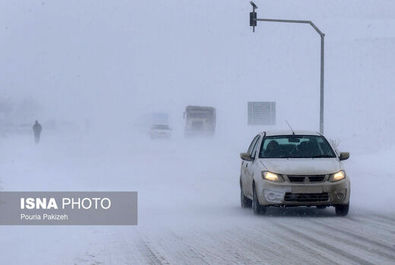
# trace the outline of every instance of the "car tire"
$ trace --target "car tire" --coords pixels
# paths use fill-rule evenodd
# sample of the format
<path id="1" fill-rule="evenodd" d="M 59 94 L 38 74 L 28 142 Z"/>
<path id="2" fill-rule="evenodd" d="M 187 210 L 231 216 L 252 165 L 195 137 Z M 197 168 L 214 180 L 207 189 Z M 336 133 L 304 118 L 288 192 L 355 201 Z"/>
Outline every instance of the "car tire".
<path id="1" fill-rule="evenodd" d="M 335 211 L 337 216 L 346 216 L 348 214 L 349 210 L 349 204 L 345 204 L 347 205 L 336 205 L 335 207 Z"/>
<path id="2" fill-rule="evenodd" d="M 254 214 L 262 214 L 266 212 L 266 207 L 261 205 L 260 206 L 259 199 L 258 201 L 256 190 L 254 186 L 253 189 L 253 194 L 252 207 Z"/>
<path id="3" fill-rule="evenodd" d="M 249 198 L 244 195 L 242 188 L 240 189 L 240 193 L 241 207 L 244 208 L 251 208 L 252 202 Z"/>

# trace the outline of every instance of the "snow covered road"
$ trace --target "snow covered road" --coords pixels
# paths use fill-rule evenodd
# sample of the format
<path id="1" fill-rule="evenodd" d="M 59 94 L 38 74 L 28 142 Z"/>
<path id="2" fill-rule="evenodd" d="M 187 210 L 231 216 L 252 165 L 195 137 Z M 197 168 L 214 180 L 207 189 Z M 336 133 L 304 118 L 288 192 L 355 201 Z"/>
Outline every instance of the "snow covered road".
<path id="1" fill-rule="evenodd" d="M 255 216 L 250 209 L 242 209 L 239 205 L 239 153 L 245 147 L 228 142 L 224 139 L 174 139 L 170 141 L 150 141 L 144 138 L 128 142 L 120 139 L 111 144 L 99 144 L 91 138 L 74 138 L 51 135 L 40 146 L 33 146 L 29 137 L 9 138 L 1 142 L 2 150 L 0 160 L 1 184 L 2 190 L 135 190 L 139 192 L 139 226 L 111 227 L 0 227 L 0 264 L 74 264 L 78 265 L 109 264 L 119 265 L 126 264 L 395 264 L 395 212 L 392 203 L 395 198 L 391 188 L 395 182 L 392 178 L 393 166 L 387 163 L 385 168 L 377 168 L 366 162 L 367 156 L 353 154 L 346 166 L 352 179 L 351 211 L 348 217 L 336 217 L 332 208 L 321 210 L 309 208 L 270 209 L 266 215 Z M 373 171 L 383 186 L 378 192 L 371 191 Z"/>
<path id="2" fill-rule="evenodd" d="M 394 220 L 382 215 L 361 215 L 353 214 L 350 218 L 341 219 L 333 217 L 326 213 L 316 214 L 312 209 L 307 211 L 290 210 L 286 212 L 282 211 L 272 211 L 271 216 L 249 218 L 249 212 L 243 211 L 245 218 L 229 218 L 227 223 L 212 225 L 197 225 L 181 229 L 175 227 L 158 232 L 144 231 L 113 234 L 103 241 L 85 257 L 86 263 L 82 262 L 77 264 L 224 264 L 393 264 L 395 260 L 394 243 Z"/>

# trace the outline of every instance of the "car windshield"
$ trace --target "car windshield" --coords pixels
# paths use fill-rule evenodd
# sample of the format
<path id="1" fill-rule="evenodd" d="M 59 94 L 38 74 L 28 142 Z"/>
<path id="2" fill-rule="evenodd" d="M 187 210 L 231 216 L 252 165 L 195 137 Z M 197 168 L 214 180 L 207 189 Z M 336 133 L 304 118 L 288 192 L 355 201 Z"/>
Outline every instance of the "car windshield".
<path id="1" fill-rule="evenodd" d="M 152 128 L 153 129 L 168 130 L 169 128 L 169 126 L 167 125 L 153 125 Z"/>
<path id="2" fill-rule="evenodd" d="M 261 158 L 332 158 L 336 157 L 334 152 L 332 148 L 324 137 L 320 136 L 308 135 L 286 135 L 284 136 L 271 136 L 265 137 L 262 143 L 259 156 Z"/>

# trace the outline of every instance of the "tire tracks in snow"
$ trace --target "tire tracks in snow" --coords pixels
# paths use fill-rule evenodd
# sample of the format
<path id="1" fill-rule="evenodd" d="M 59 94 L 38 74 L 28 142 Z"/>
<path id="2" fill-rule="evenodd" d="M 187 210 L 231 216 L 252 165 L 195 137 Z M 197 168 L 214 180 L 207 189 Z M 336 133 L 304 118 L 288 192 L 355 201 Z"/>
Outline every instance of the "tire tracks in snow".
<path id="1" fill-rule="evenodd" d="M 357 223 L 367 224 L 370 228 L 375 227 L 378 229 L 383 230 L 387 233 L 389 232 L 390 233 L 394 234 L 395 230 L 393 225 L 386 223 L 388 222 L 383 223 L 382 221 L 379 221 L 369 217 L 370 216 L 352 216 L 346 218 L 349 219 Z"/>
<path id="2" fill-rule="evenodd" d="M 372 263 L 367 260 L 366 260 L 355 255 L 351 254 L 346 251 L 342 249 L 325 242 L 317 239 L 312 236 L 308 235 L 305 232 L 307 231 L 302 232 L 299 230 L 290 227 L 284 224 L 280 223 L 275 223 L 277 226 L 291 233 L 296 235 L 301 239 L 312 242 L 316 245 L 329 251 L 333 252 L 335 256 L 339 256 L 339 255 L 357 264 L 374 265 L 376 263 Z"/>
<path id="3" fill-rule="evenodd" d="M 317 249 L 314 249 L 305 244 L 301 244 L 298 240 L 289 235 L 289 233 L 285 233 L 282 229 L 271 230 L 272 235 L 274 235 L 276 239 L 276 242 L 281 242 L 280 247 L 287 249 L 287 253 L 291 261 L 296 263 L 294 264 L 307 264 L 311 263 L 318 264 L 337 264 L 336 260 L 333 259 L 333 256 L 327 254 L 327 252 L 317 251 Z M 261 227 L 260 230 L 265 229 Z"/>
<path id="4" fill-rule="evenodd" d="M 392 247 L 387 245 L 387 244 L 371 239 L 370 238 L 366 236 L 362 236 L 355 232 L 351 232 L 347 230 L 324 223 L 313 220 L 311 221 L 314 223 L 323 226 L 331 230 L 339 232 L 340 234 L 347 235 L 352 238 L 357 239 L 363 242 L 366 242 L 376 247 L 378 249 L 374 250 L 379 253 L 382 251 L 379 249 L 384 249 L 388 251 L 389 253 L 393 253 L 393 255 L 389 255 L 385 253 L 382 254 L 384 255 L 388 255 L 388 257 L 393 259 L 394 261 L 395 259 L 395 248 L 393 245 Z"/>
<path id="5" fill-rule="evenodd" d="M 315 227 L 311 226 L 307 227 L 299 225 L 297 226 L 306 230 L 311 231 L 323 238 L 330 239 L 330 237 L 334 241 L 339 242 L 343 244 L 348 248 L 355 248 L 359 253 L 361 249 L 363 251 L 367 254 L 369 253 L 368 257 L 373 257 L 377 260 L 385 257 L 389 262 L 395 260 L 394 250 L 383 244 L 379 245 L 375 241 L 371 240 L 369 244 L 364 244 L 360 242 L 367 242 L 367 238 L 358 235 L 353 233 L 344 233 L 344 231 L 340 231 L 336 230 L 329 226 L 325 226 L 324 224 L 316 222 L 312 220 L 311 221 L 316 224 L 316 225 Z M 324 229 L 318 229 L 321 227 L 326 227 L 330 229 L 329 231 Z M 384 247 L 388 250 L 388 252 L 382 251 Z M 331 231 L 337 231 L 334 233 Z M 343 235 L 346 234 L 346 236 Z"/>
<path id="6" fill-rule="evenodd" d="M 395 219 L 391 218 L 388 216 L 376 214 L 370 214 L 371 218 L 378 220 L 380 220 L 384 222 L 389 223 L 392 225 L 395 225 Z"/>
<path id="7" fill-rule="evenodd" d="M 94 252 L 96 257 L 83 256 L 77 264 L 100 263 L 116 265 L 127 264 L 369 264 L 392 264 L 395 259 L 395 247 L 391 243 L 395 236 L 382 237 L 385 230 L 379 230 L 368 223 L 363 223 L 347 218 L 295 217 L 288 218 L 280 217 L 255 216 L 251 219 L 223 226 L 208 226 L 194 225 L 188 228 L 169 227 L 165 230 L 152 231 L 145 229 L 129 233 L 114 233 L 101 244 L 95 247 L 103 249 L 103 253 Z"/>
<path id="8" fill-rule="evenodd" d="M 190 257 L 192 261 L 193 260 L 198 261 L 200 262 L 197 264 L 211 264 L 206 260 L 207 258 L 207 256 L 202 253 L 204 252 L 200 250 L 196 248 L 196 247 L 189 243 L 182 236 L 178 235 L 173 231 L 170 231 L 169 234 L 172 235 L 177 242 L 181 242 L 186 248 L 187 256 L 185 257 Z M 192 263 L 196 264 L 195 262 Z"/>
<path id="9" fill-rule="evenodd" d="M 165 258 L 156 251 L 154 247 L 152 247 L 150 242 L 146 240 L 141 238 L 139 242 L 139 249 L 149 260 L 150 261 L 149 264 L 157 264 L 159 265 L 170 264 Z"/>

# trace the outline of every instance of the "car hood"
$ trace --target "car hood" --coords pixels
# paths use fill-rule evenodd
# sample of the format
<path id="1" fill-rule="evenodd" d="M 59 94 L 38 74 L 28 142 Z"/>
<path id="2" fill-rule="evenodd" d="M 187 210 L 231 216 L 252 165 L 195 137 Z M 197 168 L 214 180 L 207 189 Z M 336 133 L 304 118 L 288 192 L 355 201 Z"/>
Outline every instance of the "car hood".
<path id="1" fill-rule="evenodd" d="M 151 129 L 151 131 L 156 132 L 170 132 L 170 130 L 168 129 Z"/>
<path id="2" fill-rule="evenodd" d="M 272 172 L 281 174 L 290 175 L 308 175 L 329 174 L 334 173 L 342 169 L 342 164 L 335 158 L 313 158 L 315 159 L 307 158 L 292 158 L 286 159 L 280 158 L 282 159 L 260 159 L 259 163 L 260 162 L 264 169 Z"/>

